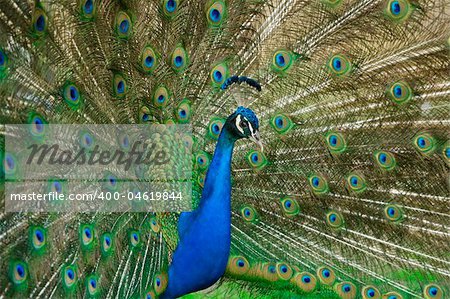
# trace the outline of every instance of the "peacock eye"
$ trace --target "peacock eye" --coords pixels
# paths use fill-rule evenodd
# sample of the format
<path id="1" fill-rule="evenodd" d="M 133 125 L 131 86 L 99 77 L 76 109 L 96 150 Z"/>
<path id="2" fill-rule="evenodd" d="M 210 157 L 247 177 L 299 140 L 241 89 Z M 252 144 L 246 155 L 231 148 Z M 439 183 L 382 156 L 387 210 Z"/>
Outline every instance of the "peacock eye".
<path id="1" fill-rule="evenodd" d="M 247 128 L 248 126 L 247 122 L 243 121 L 241 121 L 240 126 L 243 128 Z"/>

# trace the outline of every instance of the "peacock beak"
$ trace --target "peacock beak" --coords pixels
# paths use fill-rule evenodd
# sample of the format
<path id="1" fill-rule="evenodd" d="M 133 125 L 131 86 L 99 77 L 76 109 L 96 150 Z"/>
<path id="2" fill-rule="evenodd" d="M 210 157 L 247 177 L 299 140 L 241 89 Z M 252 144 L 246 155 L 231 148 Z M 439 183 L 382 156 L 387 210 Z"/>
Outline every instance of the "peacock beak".
<path id="1" fill-rule="evenodd" d="M 255 131 L 249 138 L 251 140 L 256 143 L 259 147 L 261 151 L 262 153 L 263 151 L 263 145 L 260 139 L 260 136 L 259 131 Z"/>

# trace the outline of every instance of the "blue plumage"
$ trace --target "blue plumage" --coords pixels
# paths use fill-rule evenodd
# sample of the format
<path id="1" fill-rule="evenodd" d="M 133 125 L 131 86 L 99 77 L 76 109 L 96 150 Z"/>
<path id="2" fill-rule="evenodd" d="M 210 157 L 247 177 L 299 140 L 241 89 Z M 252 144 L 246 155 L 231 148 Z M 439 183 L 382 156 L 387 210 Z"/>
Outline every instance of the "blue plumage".
<path id="1" fill-rule="evenodd" d="M 231 233 L 231 161 L 235 142 L 239 139 L 252 137 L 250 130 L 244 130 L 244 134 L 240 131 L 241 127 L 252 126 L 255 135 L 259 127 L 258 120 L 251 110 L 240 106 L 236 112 L 229 116 L 220 134 L 214 154 L 206 176 L 203 192 L 199 206 L 195 211 L 182 213 L 179 220 L 178 229 L 180 241 L 174 253 L 172 263 L 169 268 L 168 286 L 161 298 L 174 298 L 192 292 L 207 288 L 216 282 L 225 272 L 230 251 Z M 248 123 L 243 125 L 243 121 Z"/>

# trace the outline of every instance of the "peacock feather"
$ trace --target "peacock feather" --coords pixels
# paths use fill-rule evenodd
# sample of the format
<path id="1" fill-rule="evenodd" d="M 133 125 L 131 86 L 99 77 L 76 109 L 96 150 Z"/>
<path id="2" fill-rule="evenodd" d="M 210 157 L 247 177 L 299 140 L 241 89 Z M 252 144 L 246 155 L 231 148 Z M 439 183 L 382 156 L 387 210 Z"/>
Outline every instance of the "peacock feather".
<path id="1" fill-rule="evenodd" d="M 192 136 L 179 137 L 192 152 L 192 212 L 94 212 L 0 213 L 0 298 L 247 298 L 317 298 L 368 299 L 447 298 L 450 293 L 450 135 L 450 3 L 446 0 L 207 0 L 2 0 L 0 6 L 0 118 L 3 124 L 25 124 L 29 143 L 45 143 L 48 124 L 139 124 L 150 127 L 165 123 L 154 136 L 160 146 L 166 146 L 171 123 L 192 126 Z M 0 129 L 1 163 L 0 205 L 5 206 L 5 180 L 21 180 L 22 152 L 5 151 L 6 129 Z M 143 191 L 136 186 L 126 185 L 113 170 L 104 169 L 101 190 L 114 191 L 126 188 L 136 193 Z M 83 125 L 75 140 L 86 151 L 107 143 Z M 67 181 L 53 176 L 45 182 L 45 191 L 67 193 Z M 163 171 L 138 165 L 131 170 L 140 179 L 159 177 Z M 124 151 L 130 150 L 129 134 L 122 132 L 116 140 Z M 170 173 L 175 175 L 183 170 L 173 168 Z"/>

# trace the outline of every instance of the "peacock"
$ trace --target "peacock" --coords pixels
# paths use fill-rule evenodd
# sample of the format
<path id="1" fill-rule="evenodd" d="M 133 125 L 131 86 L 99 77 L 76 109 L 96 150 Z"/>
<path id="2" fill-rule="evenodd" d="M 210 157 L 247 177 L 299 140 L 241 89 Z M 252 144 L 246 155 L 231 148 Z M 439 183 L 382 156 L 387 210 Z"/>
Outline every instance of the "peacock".
<path id="1" fill-rule="evenodd" d="M 0 1 L 0 84 L 1 206 L 5 204 L 5 179 L 18 171 L 14 152 L 6 151 L 7 124 L 25 124 L 32 135 L 39 135 L 47 124 L 92 124 L 189 125 L 193 135 L 185 140 L 192 150 L 192 210 L 180 212 L 11 212 L 0 211 L 0 298 L 318 298 L 367 299 L 448 298 L 450 294 L 450 5 L 446 0 L 11 0 Z M 61 182 L 50 180 L 51 189 L 61 190 Z M 155 173 L 144 169 L 140 173 L 145 177 Z"/>

